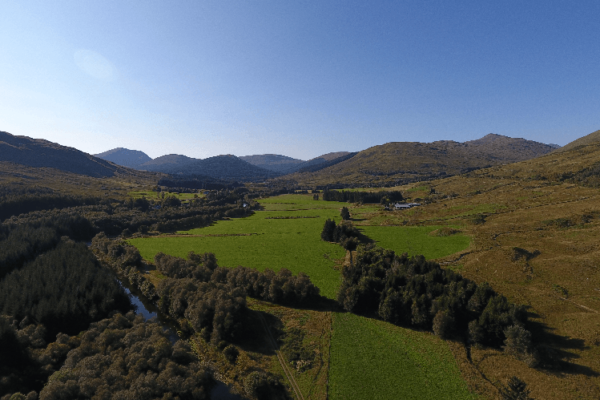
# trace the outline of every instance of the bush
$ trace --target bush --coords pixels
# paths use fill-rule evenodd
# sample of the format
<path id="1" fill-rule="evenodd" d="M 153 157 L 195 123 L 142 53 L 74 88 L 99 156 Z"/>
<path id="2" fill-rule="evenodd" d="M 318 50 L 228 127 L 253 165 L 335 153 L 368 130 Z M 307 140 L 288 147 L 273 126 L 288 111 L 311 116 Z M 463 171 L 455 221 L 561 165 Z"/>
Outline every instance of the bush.
<path id="1" fill-rule="evenodd" d="M 453 328 L 455 324 L 454 318 L 446 311 L 438 311 L 433 320 L 433 332 L 442 339 L 446 339 L 450 337 Z"/>
<path id="2" fill-rule="evenodd" d="M 515 376 L 510 378 L 507 386 L 499 390 L 503 400 L 533 400 L 529 395 L 530 391 L 527 387 L 526 383 L 521 380 Z"/>
<path id="3" fill-rule="evenodd" d="M 230 363 L 234 364 L 236 361 L 239 355 L 239 350 L 233 345 L 229 345 L 224 348 L 223 353 L 225 357 Z"/>

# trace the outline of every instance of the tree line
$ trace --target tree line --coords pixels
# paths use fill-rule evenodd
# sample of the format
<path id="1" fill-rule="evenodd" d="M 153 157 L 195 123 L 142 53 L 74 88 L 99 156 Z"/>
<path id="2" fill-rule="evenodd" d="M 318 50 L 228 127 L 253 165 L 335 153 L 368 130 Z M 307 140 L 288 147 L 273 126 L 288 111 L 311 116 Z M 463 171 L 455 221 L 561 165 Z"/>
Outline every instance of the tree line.
<path id="1" fill-rule="evenodd" d="M 122 241 L 111 240 L 102 235 L 97 235 L 92 242 L 92 249 L 121 276 L 125 277 L 150 299 L 155 301 L 160 311 L 178 321 L 184 330 L 187 325 L 185 319 L 190 322 L 190 326 L 208 342 L 217 344 L 221 341 L 235 342 L 237 337 L 243 330 L 243 321 L 248 310 L 246 306 L 246 296 L 279 304 L 297 306 L 311 306 L 322 300 L 318 289 L 303 272 L 295 276 L 285 268 L 277 272 L 268 269 L 263 272 L 240 266 L 233 268 L 219 267 L 213 253 L 198 254 L 190 252 L 187 260 L 162 253 L 156 255 L 154 261 L 155 268 L 167 277 L 155 287 L 137 271 L 144 267 L 144 263 L 136 248 Z"/>
<path id="2" fill-rule="evenodd" d="M 504 296 L 498 294 L 486 283 L 479 285 L 450 270 L 442 269 L 437 263 L 428 261 L 422 256 L 397 255 L 393 251 L 380 248 L 373 245 L 359 246 L 354 263 L 343 267 L 341 288 L 338 294 L 338 302 L 349 312 L 375 316 L 393 324 L 431 330 L 442 338 L 456 337 L 463 338 L 474 344 L 481 344 L 498 348 L 502 347 L 507 352 L 525 360 L 531 367 L 552 362 L 542 348 L 536 348 L 532 341 L 531 333 L 526 329 L 528 318 L 524 307 L 510 303 Z"/>
<path id="3" fill-rule="evenodd" d="M 382 203 L 382 201 L 386 203 L 397 201 L 402 201 L 403 197 L 401 191 L 384 191 L 374 192 L 352 191 L 342 191 L 323 189 L 322 198 L 325 201 L 332 201 L 358 203 Z"/>

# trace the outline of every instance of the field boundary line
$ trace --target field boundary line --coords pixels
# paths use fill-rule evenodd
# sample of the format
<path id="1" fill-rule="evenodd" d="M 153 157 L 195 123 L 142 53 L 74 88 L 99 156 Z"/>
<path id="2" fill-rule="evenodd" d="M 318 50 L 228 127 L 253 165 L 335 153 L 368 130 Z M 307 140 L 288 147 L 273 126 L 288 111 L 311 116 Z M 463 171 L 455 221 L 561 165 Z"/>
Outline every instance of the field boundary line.
<path id="1" fill-rule="evenodd" d="M 271 333 L 267 323 L 262 314 L 263 313 L 258 312 L 259 317 L 265 330 L 267 334 L 267 337 L 273 348 L 288 380 L 298 399 L 301 400 L 305 400 L 302 394 L 299 386 L 293 376 L 287 365 L 283 356 L 279 350 L 276 342 Z"/>

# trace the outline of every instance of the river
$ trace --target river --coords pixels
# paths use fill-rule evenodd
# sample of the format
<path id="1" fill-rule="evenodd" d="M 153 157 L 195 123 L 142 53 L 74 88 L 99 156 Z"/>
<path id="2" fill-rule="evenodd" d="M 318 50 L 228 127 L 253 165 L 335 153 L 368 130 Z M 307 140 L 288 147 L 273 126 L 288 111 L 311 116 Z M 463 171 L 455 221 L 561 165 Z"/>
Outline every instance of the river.
<path id="1" fill-rule="evenodd" d="M 176 332 L 176 328 L 170 323 L 168 319 L 163 316 L 157 308 L 135 289 L 131 290 L 125 282 L 119 281 L 129 296 L 136 308 L 135 313 L 143 316 L 145 320 L 155 318 L 157 322 L 163 327 L 168 334 L 168 336 L 172 343 L 175 343 L 179 338 Z M 230 392 L 230 388 L 224 383 L 217 380 L 217 384 L 211 393 L 211 400 L 244 400 L 244 398 L 236 394 Z"/>

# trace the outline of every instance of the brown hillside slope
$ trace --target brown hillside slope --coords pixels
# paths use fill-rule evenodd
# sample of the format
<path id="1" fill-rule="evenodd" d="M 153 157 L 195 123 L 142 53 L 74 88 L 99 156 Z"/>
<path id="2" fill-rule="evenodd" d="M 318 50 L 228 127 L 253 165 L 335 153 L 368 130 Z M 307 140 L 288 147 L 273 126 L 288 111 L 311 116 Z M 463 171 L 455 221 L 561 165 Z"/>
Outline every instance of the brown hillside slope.
<path id="1" fill-rule="evenodd" d="M 472 245 L 463 255 L 457 254 L 441 260 L 444 265 L 479 283 L 489 282 L 494 289 L 516 303 L 526 305 L 533 321 L 531 328 L 538 343 L 555 355 L 558 360 L 554 366 L 530 368 L 527 364 L 499 351 L 485 348 L 470 348 L 470 361 L 462 344 L 456 344 L 454 351 L 465 377 L 473 387 L 488 388 L 485 392 L 493 391 L 515 374 L 531 388 L 531 397 L 538 399 L 600 399 L 600 193 L 597 188 L 586 186 L 587 182 L 574 179 L 552 180 L 552 177 L 576 176 L 600 163 L 600 143 L 517 163 L 474 171 L 468 174 L 400 187 L 408 197 L 423 199 L 424 206 L 405 211 L 391 212 L 376 212 L 371 215 L 357 215 L 357 224 L 376 223 L 383 225 L 447 225 L 458 228 L 473 238 Z"/>
<path id="2" fill-rule="evenodd" d="M 133 171 L 108 177 L 99 178 L 43 167 L 31 167 L 13 163 L 0 161 L 0 198 L 3 196 L 16 195 L 28 193 L 34 195 L 41 193 L 46 194 L 50 193 L 80 196 L 98 196 L 110 198 L 122 198 L 127 196 L 129 191 L 147 189 L 156 185 L 160 178 L 166 175 L 137 171 Z"/>
<path id="3" fill-rule="evenodd" d="M 561 152 L 571 150 L 577 147 L 594 143 L 600 143 L 600 130 L 599 130 L 578 139 L 568 144 L 563 147 L 556 150 L 556 152 Z"/>
<path id="4" fill-rule="evenodd" d="M 441 141 L 430 143 L 408 142 L 396 142 L 372 147 L 360 152 L 348 160 L 316 172 L 290 175 L 281 180 L 296 181 L 301 185 L 337 185 L 341 186 L 358 185 L 379 186 L 454 175 L 485 167 L 524 160 L 546 154 L 553 150 L 552 146 L 522 139 L 516 139 L 490 134 L 476 141 L 461 143 L 450 141 Z"/>

